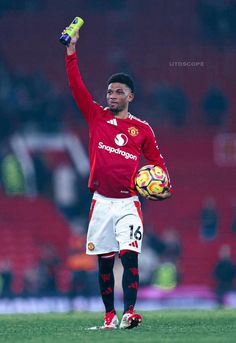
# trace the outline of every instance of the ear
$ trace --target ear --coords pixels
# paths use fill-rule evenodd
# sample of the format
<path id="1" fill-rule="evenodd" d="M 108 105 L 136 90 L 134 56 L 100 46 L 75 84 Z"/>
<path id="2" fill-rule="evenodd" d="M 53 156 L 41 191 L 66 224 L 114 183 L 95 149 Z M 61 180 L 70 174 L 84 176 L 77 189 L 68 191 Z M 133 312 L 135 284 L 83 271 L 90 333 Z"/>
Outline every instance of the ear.
<path id="1" fill-rule="evenodd" d="M 131 102 L 133 101 L 134 97 L 134 93 L 130 93 L 128 97 L 128 101 Z"/>

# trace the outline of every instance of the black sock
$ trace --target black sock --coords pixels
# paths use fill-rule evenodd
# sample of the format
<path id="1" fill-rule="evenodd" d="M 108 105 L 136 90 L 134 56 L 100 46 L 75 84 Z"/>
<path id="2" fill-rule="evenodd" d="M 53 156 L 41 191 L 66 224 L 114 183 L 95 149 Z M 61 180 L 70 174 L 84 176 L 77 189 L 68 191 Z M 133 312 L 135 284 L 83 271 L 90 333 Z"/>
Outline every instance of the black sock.
<path id="1" fill-rule="evenodd" d="M 114 278 L 113 269 L 115 258 L 115 256 L 107 258 L 107 257 L 98 256 L 99 276 L 99 282 L 100 290 L 103 302 L 104 303 L 106 312 L 110 312 L 115 309 L 114 308 Z"/>
<path id="2" fill-rule="evenodd" d="M 135 306 L 136 301 L 137 297 L 137 293 L 139 284 L 139 280 L 138 259 L 138 254 L 134 252 L 130 251 L 128 251 L 121 255 L 121 261 L 124 268 L 122 283 L 124 295 L 124 313 Z"/>

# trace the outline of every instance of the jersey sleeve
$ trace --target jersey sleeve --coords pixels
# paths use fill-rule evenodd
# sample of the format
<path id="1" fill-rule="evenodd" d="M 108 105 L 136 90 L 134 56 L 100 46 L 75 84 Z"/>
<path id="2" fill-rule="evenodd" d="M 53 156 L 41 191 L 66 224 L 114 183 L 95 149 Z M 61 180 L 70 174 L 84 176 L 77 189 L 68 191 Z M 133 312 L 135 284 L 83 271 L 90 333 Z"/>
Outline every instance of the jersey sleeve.
<path id="1" fill-rule="evenodd" d="M 168 179 L 168 185 L 171 191 L 172 191 L 172 187 L 167 167 L 164 159 L 161 153 L 157 143 L 155 135 L 153 131 L 149 125 L 147 125 L 147 133 L 145 141 L 143 147 L 143 152 L 144 156 L 149 164 L 157 165 L 163 169 L 167 175 Z"/>
<path id="2" fill-rule="evenodd" d="M 77 105 L 81 111 L 88 123 L 91 124 L 96 115 L 101 111 L 101 107 L 99 104 L 95 103 L 90 93 L 84 83 L 82 79 L 78 64 L 77 54 L 75 53 L 71 55 L 66 55 L 66 70 L 70 88 Z"/>

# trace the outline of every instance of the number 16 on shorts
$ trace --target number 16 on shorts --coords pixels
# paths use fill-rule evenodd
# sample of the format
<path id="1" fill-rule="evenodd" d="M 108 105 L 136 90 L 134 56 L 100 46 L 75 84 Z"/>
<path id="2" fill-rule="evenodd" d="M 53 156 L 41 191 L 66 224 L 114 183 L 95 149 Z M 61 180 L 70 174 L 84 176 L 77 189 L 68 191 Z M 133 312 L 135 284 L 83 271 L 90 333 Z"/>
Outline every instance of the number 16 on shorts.
<path id="1" fill-rule="evenodd" d="M 142 238 L 143 234 L 142 232 L 143 230 L 141 226 L 139 226 L 129 225 L 129 238 L 130 240 L 129 247 L 132 247 L 132 250 L 136 251 L 140 253 L 141 251 Z M 134 248 L 136 249 L 133 249 Z"/>
<path id="2" fill-rule="evenodd" d="M 134 225 L 131 225 L 129 226 L 130 230 L 130 239 L 133 240 L 133 239 L 138 240 L 138 241 L 142 239 L 142 235 L 141 228 L 139 225 L 136 229 L 134 229 Z"/>

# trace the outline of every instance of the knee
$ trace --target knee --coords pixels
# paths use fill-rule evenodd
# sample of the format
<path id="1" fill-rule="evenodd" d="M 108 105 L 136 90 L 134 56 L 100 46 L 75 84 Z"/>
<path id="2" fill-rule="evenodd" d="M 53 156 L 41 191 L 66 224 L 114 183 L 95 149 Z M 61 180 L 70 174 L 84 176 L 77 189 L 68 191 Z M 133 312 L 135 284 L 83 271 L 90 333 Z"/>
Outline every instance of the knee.
<path id="1" fill-rule="evenodd" d="M 105 254 L 98 255 L 98 261 L 99 269 L 112 269 L 114 265 L 115 257 L 116 253 L 114 252 L 115 253 L 111 252 L 113 253 Z"/>
<path id="2" fill-rule="evenodd" d="M 137 266 L 138 264 L 138 253 L 133 251 L 121 251 L 120 254 L 120 256 L 123 267 L 130 267 Z"/>

